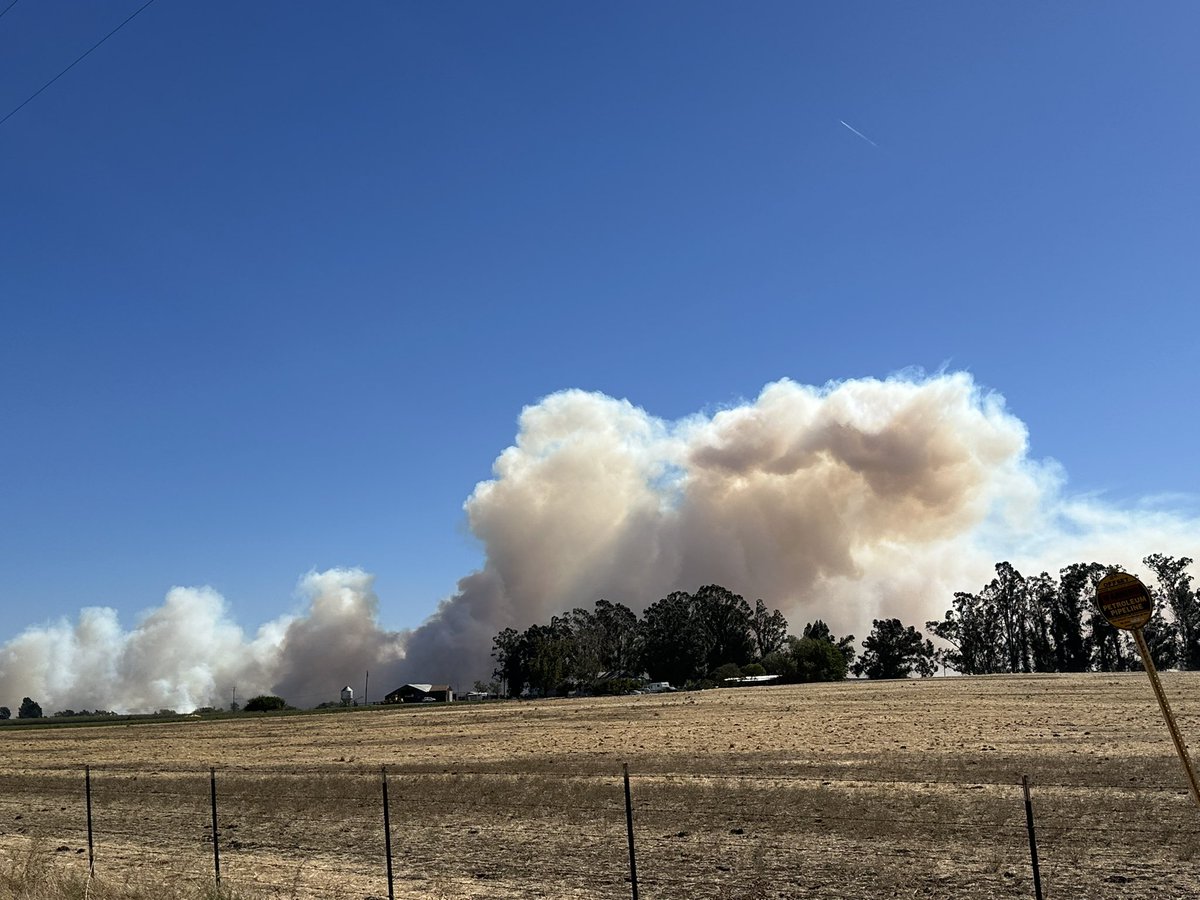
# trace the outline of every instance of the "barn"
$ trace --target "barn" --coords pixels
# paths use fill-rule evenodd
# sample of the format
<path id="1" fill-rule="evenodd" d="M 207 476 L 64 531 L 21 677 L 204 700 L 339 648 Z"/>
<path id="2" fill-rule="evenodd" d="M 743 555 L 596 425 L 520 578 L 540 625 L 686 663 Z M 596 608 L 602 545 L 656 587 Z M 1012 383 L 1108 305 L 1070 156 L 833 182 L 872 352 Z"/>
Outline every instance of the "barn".
<path id="1" fill-rule="evenodd" d="M 386 695 L 383 702 L 389 704 L 400 703 L 427 702 L 454 702 L 454 693 L 450 685 L 440 684 L 410 683 L 401 686 Z"/>

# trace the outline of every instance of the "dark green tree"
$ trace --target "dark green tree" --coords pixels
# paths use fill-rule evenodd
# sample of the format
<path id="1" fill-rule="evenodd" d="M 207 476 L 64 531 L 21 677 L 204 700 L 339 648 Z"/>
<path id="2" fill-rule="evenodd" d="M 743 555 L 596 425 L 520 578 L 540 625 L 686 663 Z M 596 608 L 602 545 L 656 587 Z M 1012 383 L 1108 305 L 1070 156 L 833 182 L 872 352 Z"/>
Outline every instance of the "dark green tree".
<path id="1" fill-rule="evenodd" d="M 0 720 L 7 720 L 11 718 L 11 710 L 6 706 L 0 706 Z"/>
<path id="2" fill-rule="evenodd" d="M 924 677 L 932 675 L 936 670 L 936 654 L 932 643 L 912 626 L 905 627 L 898 618 L 873 620 L 871 634 L 863 642 L 864 651 L 861 658 L 853 667 L 854 674 L 873 679 L 905 678 L 914 672 Z"/>
<path id="3" fill-rule="evenodd" d="M 1056 667 L 1059 672 L 1082 672 L 1087 670 L 1092 656 L 1092 635 L 1085 633 L 1084 623 L 1091 621 L 1089 611 L 1094 609 L 1094 587 L 1106 571 L 1106 567 L 1098 563 L 1073 563 L 1060 571 L 1058 599 L 1052 621 L 1052 635 L 1055 645 Z"/>
<path id="4" fill-rule="evenodd" d="M 789 639 L 789 649 L 795 664 L 796 673 L 795 680 L 805 682 L 841 681 L 846 677 L 848 670 L 847 657 L 832 640 L 802 637 Z"/>
<path id="5" fill-rule="evenodd" d="M 1005 561 L 995 565 L 996 577 L 989 585 L 988 589 L 995 603 L 1002 630 L 1004 655 L 1002 661 L 1003 671 L 1014 673 L 1027 673 L 1031 671 L 1031 643 L 1030 639 L 1031 621 L 1026 580 L 1009 562 Z"/>
<path id="6" fill-rule="evenodd" d="M 1052 634 L 1052 622 L 1058 594 L 1058 585 L 1048 573 L 1044 572 L 1036 577 L 1027 580 L 1028 602 L 1030 621 L 1029 637 L 1032 670 L 1036 672 L 1051 672 L 1056 670 L 1055 651 Z"/>
<path id="7" fill-rule="evenodd" d="M 530 661 L 528 657 L 528 648 L 521 633 L 509 626 L 494 637 L 492 656 L 496 661 L 494 676 L 501 680 L 505 686 L 508 696 L 518 696 L 525 688 L 529 679 Z"/>
<path id="8" fill-rule="evenodd" d="M 43 718 L 43 712 L 40 705 L 28 697 L 24 697 L 18 711 L 18 718 L 24 719 L 39 718 Z"/>
<path id="9" fill-rule="evenodd" d="M 674 685 L 682 685 L 698 678 L 716 666 L 707 666 L 708 648 L 706 636 L 693 614 L 692 596 L 684 591 L 675 591 L 645 609 L 642 625 L 642 649 L 644 669 L 653 681 L 668 681 Z"/>
<path id="10" fill-rule="evenodd" d="M 742 677 L 743 673 L 740 667 L 733 663 L 724 663 L 712 671 L 709 675 L 710 680 L 719 685 L 724 681 L 728 679 L 732 679 Z"/>
<path id="11" fill-rule="evenodd" d="M 778 609 L 770 611 L 762 599 L 757 599 L 751 619 L 751 629 L 753 637 L 755 657 L 760 660 L 773 652 L 782 648 L 786 644 L 788 625 L 786 619 Z"/>
<path id="12" fill-rule="evenodd" d="M 568 618 L 553 616 L 549 625 L 532 625 L 525 633 L 522 638 L 526 645 L 529 663 L 529 687 L 543 696 L 550 696 L 565 688 L 569 677 L 573 648 L 572 632 Z"/>
<path id="13" fill-rule="evenodd" d="M 609 678 L 636 675 L 640 652 L 640 629 L 636 614 L 624 605 L 600 598 L 592 610 L 578 608 L 572 611 L 567 618 L 569 622 L 572 642 L 570 675 L 578 683 L 591 686 L 603 672 Z"/>
<path id="14" fill-rule="evenodd" d="M 570 680 L 580 684 L 593 684 L 604 669 L 602 658 L 603 654 L 604 632 L 598 622 L 594 611 L 583 608 L 576 608 L 566 615 L 570 631 L 570 647 L 568 667 Z"/>
<path id="15" fill-rule="evenodd" d="M 1097 671 L 1106 672 L 1125 671 L 1135 667 L 1136 654 L 1126 631 L 1112 627 L 1097 608 L 1090 614 L 1091 637 L 1089 643 L 1092 649 L 1092 666 Z"/>
<path id="16" fill-rule="evenodd" d="M 1002 626 L 992 591 L 986 588 L 979 593 L 956 592 L 951 609 L 947 611 L 943 620 L 926 622 L 926 626 L 933 634 L 950 646 L 941 656 L 947 665 L 964 674 L 991 674 L 1002 670 Z"/>
<path id="17" fill-rule="evenodd" d="M 1156 669 L 1172 669 L 1180 667 L 1179 653 L 1181 644 L 1178 629 L 1174 622 L 1165 616 L 1166 606 L 1158 589 L 1150 588 L 1151 594 L 1155 601 L 1153 613 L 1150 620 L 1144 628 L 1143 633 Z"/>
<path id="18" fill-rule="evenodd" d="M 278 696 L 272 695 L 258 695 L 247 701 L 243 709 L 248 712 L 264 712 L 284 710 L 290 708 L 284 699 Z"/>
<path id="19" fill-rule="evenodd" d="M 754 615 L 744 598 L 721 586 L 713 584 L 701 587 L 692 598 L 692 615 L 702 642 L 705 659 L 705 672 L 726 663 L 733 663 L 740 666 L 751 661 L 756 655 L 751 623 Z"/>
<path id="20" fill-rule="evenodd" d="M 1192 576 L 1186 571 L 1193 563 L 1192 559 L 1185 557 L 1175 558 L 1153 553 L 1142 561 L 1154 574 L 1157 580 L 1156 599 L 1164 603 L 1170 612 L 1174 623 L 1175 656 L 1179 667 L 1189 669 L 1200 669 L 1200 600 L 1192 589 Z"/>
<path id="21" fill-rule="evenodd" d="M 602 634 L 600 662 L 605 671 L 622 675 L 634 675 L 641 657 L 641 630 L 637 616 L 628 606 L 602 599 L 595 604 L 595 620 Z"/>
<path id="22" fill-rule="evenodd" d="M 848 635 L 839 639 L 834 637 L 826 623 L 822 619 L 818 619 L 803 628 L 802 637 L 811 639 L 828 641 L 840 652 L 844 659 L 847 668 L 852 665 L 857 652 L 854 646 L 854 635 Z"/>
<path id="23" fill-rule="evenodd" d="M 763 657 L 761 664 L 767 674 L 778 676 L 783 682 L 797 682 L 797 664 L 790 647 L 786 646 L 782 649 L 776 650 Z M 789 642 L 796 639 L 788 638 Z"/>
<path id="24" fill-rule="evenodd" d="M 784 647 L 768 654 L 761 660 L 765 673 L 779 676 L 785 682 L 837 681 L 845 678 L 855 654 L 853 635 L 838 639 L 834 638 L 826 624 L 819 619 L 805 626 L 802 637 L 789 636 Z"/>

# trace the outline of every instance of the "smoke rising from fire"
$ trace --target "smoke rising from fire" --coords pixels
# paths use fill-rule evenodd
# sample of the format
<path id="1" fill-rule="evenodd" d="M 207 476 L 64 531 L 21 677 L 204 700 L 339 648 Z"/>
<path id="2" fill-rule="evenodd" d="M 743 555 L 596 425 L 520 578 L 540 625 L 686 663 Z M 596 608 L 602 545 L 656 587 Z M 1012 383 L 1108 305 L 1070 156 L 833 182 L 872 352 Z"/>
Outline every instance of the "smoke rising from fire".
<path id="1" fill-rule="evenodd" d="M 1033 574 L 1092 557 L 1133 565 L 1149 552 L 1194 555 L 1194 526 L 1178 515 L 1116 514 L 1095 502 L 1062 500 L 1063 475 L 1055 463 L 1030 460 L 1026 428 L 997 395 L 980 390 L 966 373 L 854 380 L 814 388 L 785 380 L 767 386 L 755 401 L 670 423 L 626 402 L 582 390 L 557 393 L 524 410 L 516 442 L 496 459 L 493 478 L 478 485 L 466 504 L 469 526 L 486 547 L 486 560 L 409 640 L 401 673 L 453 680 L 488 673 L 490 638 L 504 626 L 521 628 L 600 597 L 640 610 L 672 590 L 717 582 L 783 609 L 794 630 L 820 616 L 838 633 L 867 634 L 872 617 L 897 616 L 914 625 L 942 615 L 955 590 L 975 589 L 990 579 L 993 563 L 1007 558 Z"/>
<path id="2" fill-rule="evenodd" d="M 380 629 L 371 575 L 352 568 L 304 575 L 298 587 L 307 609 L 300 615 L 283 617 L 264 625 L 250 637 L 231 619 L 225 600 L 210 588 L 171 588 L 163 604 L 145 614 L 129 632 L 121 630 L 115 609 L 85 608 L 74 623 L 62 621 L 30 629 L 0 648 L 0 698 L 13 708 L 22 695 L 36 698 L 48 713 L 62 708 L 143 712 L 170 709 L 186 712 L 204 706 L 224 707 L 262 693 L 280 693 L 297 704 L 310 705 L 336 698 L 340 686 L 361 678 L 364 658 L 388 662 L 401 656 L 400 635 Z"/>
<path id="3" fill-rule="evenodd" d="M 301 705 L 329 699 L 368 668 L 384 680 L 380 693 L 404 680 L 447 681 L 462 689 L 491 672 L 491 637 L 507 625 L 522 628 L 602 597 L 640 610 L 669 592 L 716 582 L 782 609 L 795 630 L 820 616 L 838 633 L 866 634 L 872 618 L 893 615 L 918 626 L 944 612 L 955 590 L 974 590 L 989 580 L 993 563 L 1007 558 L 1028 575 L 1079 561 L 1119 562 L 1134 570 L 1148 552 L 1197 556 L 1196 521 L 1178 513 L 1115 509 L 1095 499 L 1064 497 L 1064 476 L 1055 462 L 1030 459 L 1026 429 L 997 395 L 980 390 L 967 373 L 852 380 L 815 388 L 785 380 L 768 385 L 752 402 L 671 422 L 659 419 L 626 401 L 573 389 L 554 394 L 522 411 L 516 441 L 496 459 L 493 478 L 478 484 L 465 505 L 469 527 L 484 545 L 485 559 L 418 629 L 400 634 L 383 629 L 370 575 L 356 569 L 311 573 L 300 582 L 307 611 L 269 623 L 250 637 L 230 621 L 223 599 L 209 588 L 176 588 L 129 632 L 122 632 L 112 609 L 86 609 L 75 624 L 64 622 L 29 630 L 0 649 L 0 700 L 35 695 L 44 705 L 139 710 L 227 704 L 230 684 L 243 696 L 270 691 Z"/>

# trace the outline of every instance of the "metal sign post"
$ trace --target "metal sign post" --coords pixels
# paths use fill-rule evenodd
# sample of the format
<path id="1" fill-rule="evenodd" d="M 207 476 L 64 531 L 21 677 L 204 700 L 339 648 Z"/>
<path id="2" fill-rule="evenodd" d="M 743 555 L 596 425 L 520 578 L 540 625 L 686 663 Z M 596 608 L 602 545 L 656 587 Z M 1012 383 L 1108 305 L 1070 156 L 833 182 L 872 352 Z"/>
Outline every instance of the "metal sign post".
<path id="1" fill-rule="evenodd" d="M 1142 629 L 1153 615 L 1153 601 L 1144 585 L 1134 576 L 1121 572 L 1114 572 L 1101 579 L 1096 588 L 1096 599 L 1102 613 L 1112 626 L 1131 631 L 1172 739 L 1188 780 L 1193 799 L 1200 807 L 1200 786 L 1185 744 L 1163 689 Z"/>

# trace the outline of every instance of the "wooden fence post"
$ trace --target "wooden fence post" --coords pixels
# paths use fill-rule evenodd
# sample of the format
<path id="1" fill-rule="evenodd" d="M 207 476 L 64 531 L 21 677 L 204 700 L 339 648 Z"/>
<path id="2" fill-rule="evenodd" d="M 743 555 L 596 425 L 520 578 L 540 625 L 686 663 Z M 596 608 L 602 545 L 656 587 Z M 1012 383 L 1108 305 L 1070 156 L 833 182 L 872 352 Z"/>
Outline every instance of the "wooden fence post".
<path id="1" fill-rule="evenodd" d="M 1028 774 L 1022 776 L 1027 830 L 1030 850 L 1036 900 L 1043 900 L 1043 897 L 1033 815 Z"/>
<path id="2" fill-rule="evenodd" d="M 628 763 L 622 763 L 625 801 L 627 832 L 632 900 L 638 900 L 638 882 L 636 864 L 634 831 L 630 784 L 628 767 Z"/>

